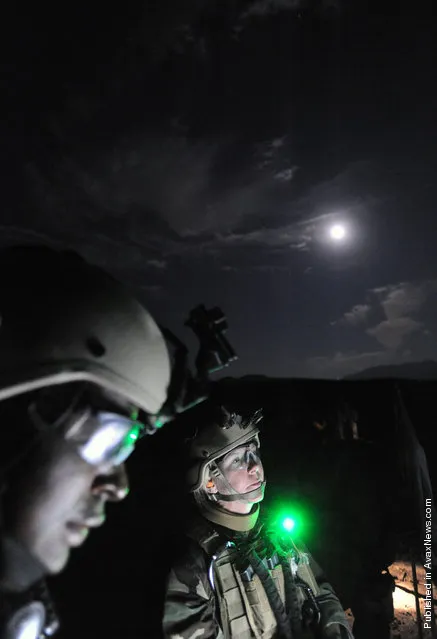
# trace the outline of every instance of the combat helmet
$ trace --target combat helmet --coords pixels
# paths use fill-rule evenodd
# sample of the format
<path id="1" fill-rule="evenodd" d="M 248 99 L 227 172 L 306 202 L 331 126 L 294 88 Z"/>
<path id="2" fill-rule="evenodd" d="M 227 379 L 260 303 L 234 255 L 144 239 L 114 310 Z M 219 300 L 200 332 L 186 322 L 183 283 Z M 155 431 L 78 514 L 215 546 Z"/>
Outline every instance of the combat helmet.
<path id="1" fill-rule="evenodd" d="M 190 492 L 194 492 L 200 489 L 206 482 L 210 469 L 214 462 L 236 448 L 255 439 L 259 447 L 259 424 L 262 419 L 262 409 L 258 410 L 247 419 L 236 413 L 228 411 L 222 404 L 215 409 L 213 418 L 206 424 L 199 427 L 194 436 L 189 442 L 189 469 L 187 475 L 187 481 Z"/>
<path id="2" fill-rule="evenodd" d="M 100 269 L 87 263 L 75 253 L 57 251 L 46 247 L 27 247 L 4 249 L 0 255 L 0 401 L 5 399 L 50 386 L 75 382 L 88 382 L 118 394 L 148 414 L 156 414 L 165 400 L 170 379 L 170 360 L 165 341 L 159 327 L 148 312 L 124 286 Z"/>

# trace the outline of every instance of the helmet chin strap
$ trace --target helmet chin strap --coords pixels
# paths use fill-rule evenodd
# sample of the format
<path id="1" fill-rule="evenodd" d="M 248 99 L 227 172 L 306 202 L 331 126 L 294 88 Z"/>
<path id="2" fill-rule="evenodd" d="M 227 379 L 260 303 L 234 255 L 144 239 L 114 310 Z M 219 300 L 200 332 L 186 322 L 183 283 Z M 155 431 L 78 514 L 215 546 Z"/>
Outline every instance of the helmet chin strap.
<path id="1" fill-rule="evenodd" d="M 263 481 L 259 487 L 250 491 L 243 493 L 239 493 L 235 491 L 231 494 L 213 493 L 209 496 L 215 501 L 222 501 L 226 502 L 237 501 L 249 501 L 253 498 L 259 496 L 260 492 L 263 493 L 267 481 Z"/>

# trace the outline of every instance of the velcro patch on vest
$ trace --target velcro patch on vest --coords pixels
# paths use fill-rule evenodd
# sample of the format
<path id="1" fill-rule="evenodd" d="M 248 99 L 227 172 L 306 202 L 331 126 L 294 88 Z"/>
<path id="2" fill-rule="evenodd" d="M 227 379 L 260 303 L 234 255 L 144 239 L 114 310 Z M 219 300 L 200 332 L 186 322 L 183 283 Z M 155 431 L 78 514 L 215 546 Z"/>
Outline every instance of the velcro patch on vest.
<path id="1" fill-rule="evenodd" d="M 244 581 L 237 567 L 233 562 L 236 555 L 234 550 L 228 548 L 214 563 L 214 571 L 216 578 L 218 594 L 222 611 L 221 617 L 222 619 L 224 635 L 237 639 L 251 639 L 255 636 L 265 639 L 273 639 L 276 633 L 276 621 L 260 578 L 255 573 L 250 581 Z M 281 566 L 277 566 L 271 573 L 282 599 L 284 595 L 284 580 Z M 224 629 L 227 625 L 228 632 Z"/>
<path id="2" fill-rule="evenodd" d="M 282 601 L 285 601 L 285 589 L 284 576 L 283 571 L 281 566 L 277 566 L 271 571 L 271 575 L 278 591 Z"/>
<path id="3" fill-rule="evenodd" d="M 239 588 L 236 587 L 231 589 L 224 592 L 224 594 L 227 606 L 228 616 L 231 619 L 237 618 L 245 614 L 245 609 L 241 597 Z"/>
<path id="4" fill-rule="evenodd" d="M 234 619 L 230 620 L 230 637 L 238 637 L 238 639 L 252 639 L 253 635 L 246 616 L 244 616 Z"/>
<path id="5" fill-rule="evenodd" d="M 233 567 L 228 558 L 227 557 L 225 562 L 218 560 L 216 562 L 216 570 L 218 570 L 220 575 L 220 579 L 223 592 L 226 592 L 231 589 L 235 587 L 235 578 L 234 574 Z"/>
<path id="6" fill-rule="evenodd" d="M 240 588 L 244 589 L 243 598 L 245 594 L 249 608 L 250 623 L 254 625 L 256 631 L 265 639 L 274 636 L 276 629 L 276 621 L 264 588 L 259 577 L 255 574 L 251 582 L 240 582 Z"/>

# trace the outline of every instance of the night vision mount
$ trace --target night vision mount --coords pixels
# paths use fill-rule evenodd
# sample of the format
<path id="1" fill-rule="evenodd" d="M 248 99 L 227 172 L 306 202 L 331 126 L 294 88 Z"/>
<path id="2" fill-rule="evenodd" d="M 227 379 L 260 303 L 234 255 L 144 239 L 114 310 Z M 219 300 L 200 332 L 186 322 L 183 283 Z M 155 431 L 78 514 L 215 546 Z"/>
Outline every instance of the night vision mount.
<path id="1" fill-rule="evenodd" d="M 224 334 L 228 327 L 226 317 L 221 309 L 217 307 L 207 310 L 204 305 L 199 305 L 191 311 L 184 325 L 192 329 L 199 341 L 199 348 L 195 362 L 195 374 L 190 371 L 188 360 L 188 350 L 184 343 L 180 340 L 167 328 L 159 326 L 166 340 L 174 347 L 174 358 L 171 379 L 168 391 L 168 397 L 158 414 L 148 417 L 148 433 L 151 434 L 166 423 L 172 420 L 178 415 L 185 412 L 208 398 L 211 384 L 210 375 L 223 369 L 238 358 L 234 350 Z"/>
<path id="2" fill-rule="evenodd" d="M 220 408 L 223 418 L 221 427 L 224 431 L 237 425 L 240 429 L 244 430 L 249 427 L 255 426 L 262 421 L 263 417 L 263 409 L 258 409 L 252 414 L 248 417 L 244 417 L 234 412 L 229 412 L 223 405 Z"/>

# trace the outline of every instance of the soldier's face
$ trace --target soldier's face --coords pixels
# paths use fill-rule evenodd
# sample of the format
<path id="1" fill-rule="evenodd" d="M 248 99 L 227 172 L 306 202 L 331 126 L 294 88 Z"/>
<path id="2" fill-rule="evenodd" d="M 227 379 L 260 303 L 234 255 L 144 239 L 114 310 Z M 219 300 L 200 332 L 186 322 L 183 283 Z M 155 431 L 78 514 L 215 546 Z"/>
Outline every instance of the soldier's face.
<path id="1" fill-rule="evenodd" d="M 105 519 L 105 504 L 109 501 L 119 501 L 128 494 L 128 481 L 123 463 L 117 466 L 102 464 L 98 466 L 89 464 L 80 457 L 74 444 L 66 440 L 56 433 L 52 433 L 46 436 L 39 446 L 26 461 L 26 467 L 19 481 L 8 487 L 4 516 L 4 529 L 42 564 L 49 573 L 57 573 L 64 567 L 68 559 L 71 548 L 81 545 L 89 534 L 90 529 L 101 525 Z"/>
<path id="2" fill-rule="evenodd" d="M 226 455 L 218 464 L 221 471 L 224 476 L 226 481 L 219 477 L 214 479 L 216 491 L 223 494 L 229 494 L 234 491 L 242 494 L 250 492 L 253 493 L 250 498 L 246 498 L 242 501 L 222 502 L 221 506 L 230 511 L 240 513 L 246 513 L 250 511 L 254 503 L 262 501 L 264 494 L 264 471 L 258 448 L 254 442 L 235 449 Z"/>

